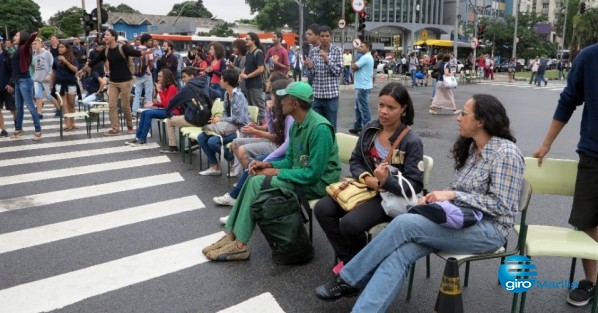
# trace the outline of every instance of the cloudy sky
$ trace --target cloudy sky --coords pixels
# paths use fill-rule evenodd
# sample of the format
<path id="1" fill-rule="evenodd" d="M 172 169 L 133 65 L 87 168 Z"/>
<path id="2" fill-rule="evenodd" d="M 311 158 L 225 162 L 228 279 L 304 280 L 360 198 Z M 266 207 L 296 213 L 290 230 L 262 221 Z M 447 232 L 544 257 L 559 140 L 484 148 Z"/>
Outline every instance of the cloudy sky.
<path id="1" fill-rule="evenodd" d="M 203 0 L 204 5 L 211 13 L 219 18 L 229 22 L 242 18 L 251 18 L 249 5 L 246 5 L 245 0 Z M 183 2 L 186 0 L 130 0 L 126 1 L 118 0 L 104 0 L 104 3 L 114 6 L 124 3 L 144 14 L 151 14 L 166 15 L 172 8 L 174 4 Z M 96 0 L 34 0 L 40 7 L 41 15 L 45 22 L 58 11 L 62 11 L 74 6 L 81 7 L 83 1 L 85 2 L 86 9 L 88 12 L 96 7 Z"/>

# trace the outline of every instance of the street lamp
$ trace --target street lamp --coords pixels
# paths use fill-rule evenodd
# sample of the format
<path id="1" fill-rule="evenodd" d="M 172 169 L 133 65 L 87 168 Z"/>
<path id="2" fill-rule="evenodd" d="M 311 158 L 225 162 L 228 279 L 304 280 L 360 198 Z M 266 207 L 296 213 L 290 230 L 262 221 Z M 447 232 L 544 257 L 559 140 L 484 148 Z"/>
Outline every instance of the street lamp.
<path id="1" fill-rule="evenodd" d="M 303 45 L 303 9 L 304 7 L 303 0 L 293 0 L 298 4 L 299 8 L 299 46 L 302 47 Z M 343 6 L 343 11 L 344 9 L 344 4 Z"/>
<path id="2" fill-rule="evenodd" d="M 515 14 L 514 34 L 513 41 L 512 57 L 516 57 L 516 52 L 518 40 L 517 36 L 518 28 L 518 15 L 519 13 L 521 0 L 517 0 L 517 4 Z"/>

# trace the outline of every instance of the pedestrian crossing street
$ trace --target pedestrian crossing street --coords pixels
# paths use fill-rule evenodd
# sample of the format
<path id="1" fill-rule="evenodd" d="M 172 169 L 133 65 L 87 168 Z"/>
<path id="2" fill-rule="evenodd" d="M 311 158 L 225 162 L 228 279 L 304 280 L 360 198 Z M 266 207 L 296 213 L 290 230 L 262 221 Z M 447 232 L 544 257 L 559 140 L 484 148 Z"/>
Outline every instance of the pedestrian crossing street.
<path id="1" fill-rule="evenodd" d="M 506 87 L 541 90 L 561 92 L 566 86 L 566 81 L 564 80 L 558 81 L 550 80 L 546 86 L 543 85 L 539 87 L 533 84 L 529 84 L 528 82 L 512 82 L 512 83 L 500 81 L 483 80 L 477 84 L 484 85 L 488 85 Z"/>
<path id="2" fill-rule="evenodd" d="M 88 139 L 84 130 L 65 132 L 64 140 L 60 140 L 58 129 L 60 120 L 51 117 L 53 112 L 49 108 L 44 111 L 46 119 L 42 121 L 43 138 L 39 143 L 31 140 L 34 131 L 27 110 L 25 110 L 24 133 L 20 139 L 0 138 L 0 313 L 48 312 L 75 305 L 78 312 L 87 312 L 84 301 L 110 293 L 126 293 L 136 285 L 189 269 L 205 274 L 209 271 L 201 249 L 217 240 L 223 235 L 222 231 L 201 233 L 202 229 L 198 227 L 196 236 L 162 236 L 166 233 L 176 234 L 181 220 L 196 224 L 205 206 L 203 201 L 189 188 L 185 188 L 185 176 L 173 170 L 173 163 L 181 161 L 177 154 L 171 157 L 155 153 L 159 145 L 152 140 L 142 147 L 129 147 L 122 144 L 132 136 L 105 137 L 93 129 L 92 139 Z M 253 296 L 242 299 L 220 312 L 253 312 L 257 307 L 262 312 L 284 312 L 271 292 L 256 292 Z M 2 111 L 9 134 L 14 130 L 11 113 Z M 113 303 L 104 303 L 120 312 L 132 311 Z M 204 312 L 201 307 L 192 307 L 194 311 Z M 165 286 L 165 289 L 176 289 L 177 286 Z M 159 229 L 154 225 L 163 220 Z"/>

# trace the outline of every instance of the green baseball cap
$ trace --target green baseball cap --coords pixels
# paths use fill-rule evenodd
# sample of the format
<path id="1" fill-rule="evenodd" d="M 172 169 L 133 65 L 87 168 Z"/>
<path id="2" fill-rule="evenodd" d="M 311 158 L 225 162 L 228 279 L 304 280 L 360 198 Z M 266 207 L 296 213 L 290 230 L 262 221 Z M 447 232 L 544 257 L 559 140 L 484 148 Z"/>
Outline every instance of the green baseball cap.
<path id="1" fill-rule="evenodd" d="M 290 84 L 283 90 L 279 90 L 275 93 L 279 96 L 283 96 L 290 95 L 297 98 L 310 103 L 313 101 L 313 89 L 308 83 L 304 82 L 294 82 Z"/>

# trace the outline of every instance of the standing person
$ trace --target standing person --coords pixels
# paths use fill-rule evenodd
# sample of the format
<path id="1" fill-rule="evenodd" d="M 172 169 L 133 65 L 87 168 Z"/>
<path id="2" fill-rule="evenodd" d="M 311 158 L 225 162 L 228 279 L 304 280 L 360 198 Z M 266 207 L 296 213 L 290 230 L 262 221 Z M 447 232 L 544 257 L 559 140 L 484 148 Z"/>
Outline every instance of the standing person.
<path id="1" fill-rule="evenodd" d="M 24 112 L 24 105 L 26 105 L 32 117 L 35 129 L 35 133 L 32 140 L 36 141 L 40 140 L 42 134 L 40 121 L 34 101 L 33 96 L 34 88 L 32 79 L 29 70 L 32 58 L 32 44 L 37 35 L 37 32 L 30 34 L 24 31 L 21 31 L 16 33 L 13 39 L 13 44 L 17 47 L 15 53 L 11 56 L 12 82 L 14 83 L 15 101 L 17 115 L 15 125 L 15 131 L 10 138 L 17 139 L 23 134 L 22 127 Z M 8 91 L 12 93 L 14 89 L 9 86 Z"/>
<path id="2" fill-rule="evenodd" d="M 267 52 L 266 58 L 266 62 L 270 65 L 270 72 L 274 71 L 282 73 L 286 77 L 290 68 L 289 54 L 286 48 L 282 46 L 282 42 L 283 38 L 281 32 L 275 32 L 272 39 L 273 45 Z"/>
<path id="3" fill-rule="evenodd" d="M 112 28 L 104 32 L 104 39 L 106 47 L 103 53 L 100 53 L 84 67 L 92 67 L 101 62 L 108 61 L 110 74 L 110 83 L 108 89 L 109 114 L 111 126 L 110 130 L 104 132 L 104 136 L 113 136 L 120 135 L 120 125 L 117 106 L 119 97 L 121 101 L 127 128 L 127 133 L 131 134 L 135 133 L 132 122 L 130 101 L 130 97 L 132 86 L 132 74 L 129 67 L 130 57 L 138 57 L 153 53 L 152 48 L 145 51 L 135 50 L 132 46 L 126 45 L 122 45 L 116 42 L 118 35 Z"/>
<path id="4" fill-rule="evenodd" d="M 61 42 L 58 47 L 59 55 L 54 59 L 54 63 L 52 67 L 52 76 L 51 81 L 57 96 L 61 97 L 63 105 L 62 109 L 64 114 L 75 112 L 75 98 L 78 92 L 78 83 L 76 75 L 78 71 L 77 62 L 71 46 L 65 42 Z M 74 124 L 74 118 L 66 118 L 64 131 L 68 131 L 80 128 Z"/>
<path id="5" fill-rule="evenodd" d="M 541 86 L 541 82 L 543 81 L 544 82 L 544 86 L 546 86 L 548 81 L 546 80 L 544 76 L 547 68 L 547 60 L 545 56 L 541 56 L 543 57 L 540 59 L 538 68 L 537 73 L 536 81 L 536 86 Z"/>
<path id="6" fill-rule="evenodd" d="M 377 73 L 377 69 L 380 62 L 380 58 L 377 50 L 373 50 L 372 52 L 373 62 L 374 60 L 373 67 L 372 81 L 375 85 L 375 81 Z M 362 56 L 357 56 L 357 60 L 358 59 Z M 358 54 L 360 54 L 359 52 Z"/>
<path id="7" fill-rule="evenodd" d="M 258 107 L 258 124 L 260 124 L 264 117 L 265 107 L 264 88 L 261 74 L 263 73 L 265 64 L 265 54 L 261 46 L 260 40 L 257 34 L 253 32 L 249 32 L 245 37 L 247 51 L 244 70 L 240 75 L 241 80 L 245 80 L 245 86 L 247 90 L 247 100 L 249 105 L 256 106 Z"/>
<path id="8" fill-rule="evenodd" d="M 241 74 L 245 66 L 246 60 L 247 49 L 246 44 L 244 39 L 239 38 L 234 40 L 232 44 L 233 49 L 233 53 L 235 57 L 233 62 L 227 61 L 227 69 L 234 69 Z M 245 96 L 248 97 L 244 79 L 239 81 L 239 87 Z"/>
<path id="9" fill-rule="evenodd" d="M 414 114 L 413 102 L 405 87 L 399 83 L 391 83 L 382 88 L 379 95 L 378 114 L 379 118 L 367 125 L 353 150 L 350 161 L 350 170 L 353 178 L 366 185 L 372 190 L 385 190 L 402 198 L 402 189 L 408 197 L 412 197 L 411 189 L 396 179 L 395 172 L 391 173 L 391 166 L 399 170 L 412 187 L 416 194 L 422 191 L 423 185 L 423 170 L 419 167 L 423 162 L 423 144 L 418 135 L 413 131 L 409 131 L 393 151 L 392 147 L 394 142 L 406 128 L 413 124 Z M 348 212 L 341 208 L 339 204 L 331 197 L 327 196 L 318 201 L 314 209 L 314 214 L 332 246 L 338 259 L 342 262 L 338 268 L 348 263 L 367 243 L 366 233 L 372 227 L 383 222 L 387 222 L 391 220 L 382 207 L 382 199 L 379 195 L 358 205 Z M 404 154 L 404 159 L 390 158 L 388 163 L 384 162 L 388 154 L 393 155 L 397 150 Z"/>
<path id="10" fill-rule="evenodd" d="M 507 64 L 508 80 L 508 82 L 512 82 L 514 78 L 516 67 L 516 61 L 515 57 L 511 57 Z"/>
<path id="11" fill-rule="evenodd" d="M 437 85 L 435 91 L 435 95 L 432 101 L 429 112 L 431 114 L 438 114 L 441 109 L 449 109 L 453 111 L 453 115 L 462 112 L 456 108 L 456 105 L 454 100 L 453 89 L 445 87 L 444 78 L 446 76 L 453 76 L 455 75 L 453 71 L 450 66 L 450 61 L 451 57 L 450 54 L 444 54 L 442 62 L 439 66 L 439 72 Z"/>
<path id="12" fill-rule="evenodd" d="M 225 51 L 224 47 L 221 43 L 217 42 L 210 42 L 208 50 L 209 54 L 213 57 L 206 71 L 210 76 L 210 88 L 217 90 L 220 94 L 223 100 L 225 91 L 220 84 L 222 72 L 226 69 Z"/>
<path id="13" fill-rule="evenodd" d="M 157 74 L 161 68 L 161 59 L 163 55 L 162 46 L 158 40 L 159 39 L 153 39 L 153 42 L 152 47 L 155 48 L 153 55 L 155 61 L 155 65 L 152 71 L 152 77 L 153 81 L 157 81 Z"/>
<path id="14" fill-rule="evenodd" d="M 351 82 L 351 66 L 353 59 L 351 52 L 348 49 L 344 51 L 343 57 L 344 79 L 344 84 L 347 85 Z"/>
<path id="15" fill-rule="evenodd" d="M 373 88 L 373 81 L 371 77 L 373 73 L 371 70 L 374 65 L 374 59 L 370 52 L 371 47 L 371 43 L 362 41 L 357 51 L 363 55 L 357 61 L 351 64 L 354 74 L 355 100 L 355 114 L 356 120 L 352 129 L 348 131 L 353 134 L 360 134 L 363 128 L 363 126 L 369 123 L 371 118 L 369 104 L 369 98 Z"/>
<path id="16" fill-rule="evenodd" d="M 82 46 L 79 38 L 75 37 L 73 40 L 72 49 L 79 68 L 80 69 L 82 68 L 87 61 L 87 54 L 86 47 Z"/>
<path id="17" fill-rule="evenodd" d="M 153 53 L 149 53 L 134 61 L 135 65 L 135 73 L 134 78 L 135 94 L 133 102 L 132 111 L 134 114 L 140 108 L 141 95 L 144 90 L 145 100 L 146 103 L 152 103 L 152 97 L 154 89 L 154 84 L 152 76 L 153 63 L 154 63 Z M 139 40 L 140 44 L 136 48 L 137 50 L 142 51 L 148 50 L 151 46 L 152 38 L 150 34 L 145 33 L 140 36 Z M 141 68 L 145 65 L 145 69 Z"/>
<path id="18" fill-rule="evenodd" d="M 412 52 L 409 56 L 409 72 L 411 75 L 412 82 L 411 87 L 414 88 L 417 86 L 416 79 L 416 75 L 417 69 L 419 65 L 418 59 L 415 52 Z"/>
<path id="19" fill-rule="evenodd" d="M 174 53 L 174 43 L 169 40 L 163 42 L 162 48 L 163 54 L 161 58 L 160 65 L 160 69 L 165 68 L 169 69 L 173 74 L 177 73 L 178 65 L 178 59 Z"/>
<path id="20" fill-rule="evenodd" d="M 557 66 L 558 74 L 558 78 L 559 80 L 566 79 L 566 77 L 564 73 L 565 67 L 565 62 L 562 58 L 558 63 Z"/>
<path id="21" fill-rule="evenodd" d="M 316 297 L 325 300 L 334 300 L 355 295 L 362 290 L 352 309 L 353 313 L 370 312 L 385 312 L 402 287 L 411 267 L 420 258 L 438 250 L 462 254 L 481 254 L 496 250 L 504 245 L 513 227 L 518 210 L 519 195 L 523 184 L 524 160 L 510 129 L 510 122 L 505 109 L 498 99 L 490 95 L 473 95 L 465 104 L 465 111 L 457 117 L 460 135 L 452 149 L 455 173 L 446 190 L 434 191 L 419 199 L 418 205 L 414 207 L 422 211 L 440 208 L 471 211 L 476 216 L 475 223 L 467 227 L 452 227 L 437 223 L 420 214 L 408 213 L 397 216 L 343 268 L 335 279 L 315 289 Z"/>
<path id="22" fill-rule="evenodd" d="M 442 66 L 442 61 L 444 57 L 444 53 L 440 52 L 439 52 L 433 60 L 432 67 L 432 75 L 431 73 L 433 80 L 433 89 L 432 96 L 430 100 L 433 100 L 436 93 L 437 84 L 438 82 L 438 78 L 441 77 L 439 73 L 443 70 L 438 66 Z M 483 67 L 480 68 L 483 70 Z"/>
<path id="23" fill-rule="evenodd" d="M 530 79 L 529 84 L 536 83 L 536 77 L 539 65 L 539 58 L 537 55 L 531 62 L 530 66 L 531 68 L 531 75 Z"/>
<path id="24" fill-rule="evenodd" d="M 311 48 L 308 59 L 304 62 L 309 70 L 309 75 L 313 77 L 313 89 L 314 95 L 313 110 L 329 120 L 336 133 L 337 117 L 339 102 L 339 77 L 342 71 L 342 49 L 337 46 L 331 45 L 331 39 L 332 31 L 329 26 L 324 25 L 319 27 L 320 45 Z"/>
<path id="25" fill-rule="evenodd" d="M 598 52 L 598 44 L 583 49 L 575 58 L 567 79 L 567 85 L 562 92 L 548 131 L 543 142 L 533 155 L 538 158 L 538 165 L 541 166 L 543 158 L 548 154 L 554 141 L 568 122 L 576 108 L 584 104 L 582 116 L 579 141 L 577 147 L 577 152 L 579 156 L 579 162 L 572 208 L 568 223 L 582 231 L 598 242 L 598 195 L 596 191 L 598 184 L 598 144 L 595 131 L 598 120 L 598 91 L 594 82 L 598 67 L 595 56 Z M 579 282 L 578 287 L 569 293 L 567 303 L 576 306 L 584 306 L 592 300 L 596 281 L 596 260 L 583 259 L 582 262 L 584 270 L 585 278 Z"/>
<path id="26" fill-rule="evenodd" d="M 483 77 L 485 77 L 484 72 L 485 74 L 485 59 L 484 55 L 480 55 L 480 56 L 477 61 L 477 67 L 478 65 L 477 71 L 477 75 L 478 79 L 481 79 Z"/>
<path id="27" fill-rule="evenodd" d="M 1 39 L 0 41 L 0 110 L 5 109 L 11 112 L 13 121 L 16 125 L 16 109 L 13 96 L 9 90 L 14 90 L 9 84 L 11 76 L 11 60 L 8 51 L 1 46 Z M 4 115 L 0 113 L 0 137 L 8 137 L 4 120 Z"/>
<path id="28" fill-rule="evenodd" d="M 57 36 L 56 35 L 52 35 L 50 39 L 50 48 L 49 50 L 50 52 L 53 56 L 55 59 L 59 54 L 58 47 L 59 41 Z"/>
<path id="29" fill-rule="evenodd" d="M 308 80 L 308 84 L 313 86 L 313 76 L 309 75 L 309 71 L 306 65 L 309 58 L 309 53 L 313 47 L 316 47 L 320 45 L 319 28 L 321 27 L 317 24 L 313 23 L 308 26 L 306 32 L 306 41 L 304 44 L 308 48 L 304 52 L 304 72 L 305 70 L 304 76 L 307 76 Z"/>
<path id="30" fill-rule="evenodd" d="M 34 97 L 38 114 L 42 120 L 43 118 L 43 95 L 45 92 L 46 99 L 50 100 L 55 107 L 60 117 L 60 108 L 58 102 L 51 94 L 51 87 L 50 85 L 51 81 L 52 67 L 54 62 L 54 58 L 50 52 L 43 48 L 43 43 L 40 38 L 36 38 L 32 44 L 33 52 L 33 60 L 34 72 L 33 76 L 34 88 Z"/>
<path id="31" fill-rule="evenodd" d="M 312 89 L 306 82 L 292 82 L 286 89 L 277 91 L 277 96 L 282 96 L 283 114 L 290 115 L 296 120 L 291 128 L 287 152 L 283 160 L 267 162 L 252 161 L 249 166 L 250 174 L 256 175 L 245 183 L 239 196 L 233 207 L 225 227 L 231 230 L 222 238 L 215 243 L 203 249 L 202 253 L 211 261 L 227 261 L 246 260 L 251 256 L 248 244 L 255 227 L 255 222 L 251 217 L 250 207 L 259 193 L 262 184 L 266 176 L 272 176 L 271 185 L 294 193 L 294 184 L 299 185 L 304 189 L 306 199 L 317 199 L 325 196 L 325 187 L 339 179 L 341 170 L 337 146 L 333 129 L 328 121 L 311 110 Z"/>
<path id="32" fill-rule="evenodd" d="M 302 81 L 302 75 L 304 58 L 301 52 L 301 48 L 297 46 L 296 51 L 296 52 L 291 60 L 291 63 L 293 67 L 293 80 L 296 81 Z"/>

